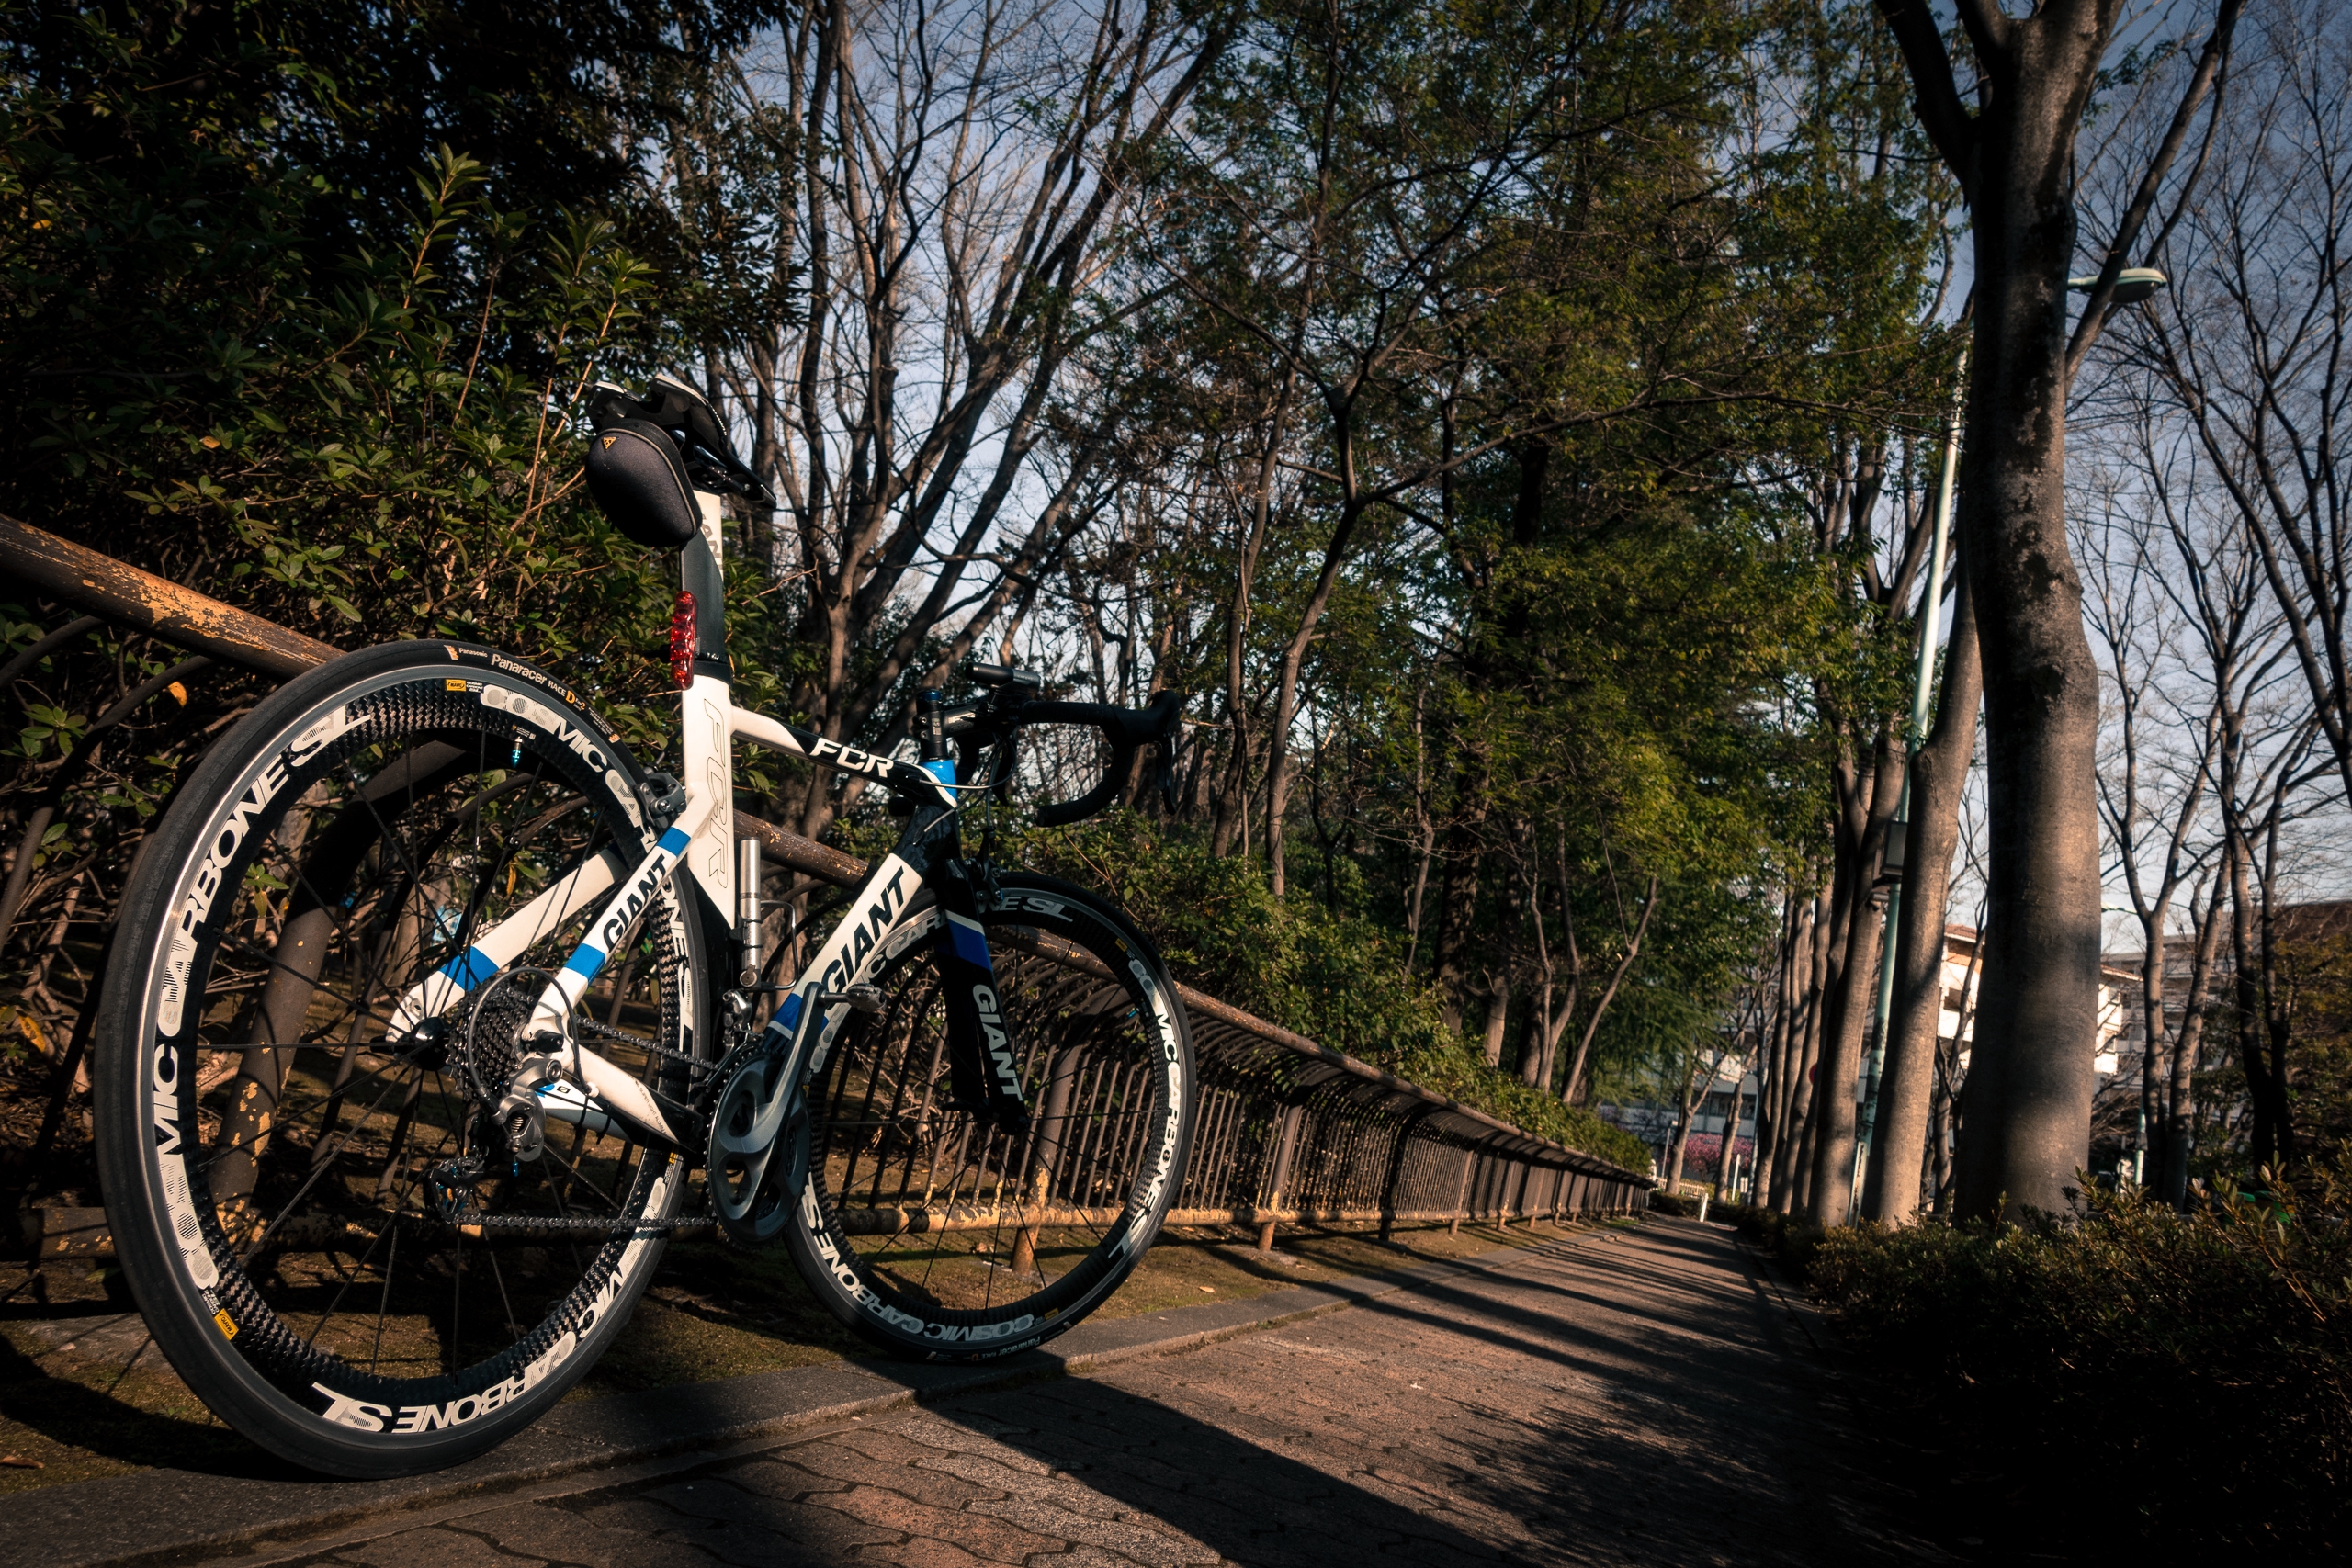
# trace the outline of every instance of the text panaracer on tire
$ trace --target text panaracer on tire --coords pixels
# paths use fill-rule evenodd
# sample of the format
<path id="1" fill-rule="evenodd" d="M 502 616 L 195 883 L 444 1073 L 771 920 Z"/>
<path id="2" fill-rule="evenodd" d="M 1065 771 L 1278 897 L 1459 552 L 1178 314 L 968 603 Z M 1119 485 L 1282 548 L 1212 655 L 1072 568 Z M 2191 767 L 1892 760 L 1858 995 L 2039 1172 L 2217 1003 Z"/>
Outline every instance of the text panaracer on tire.
<path id="1" fill-rule="evenodd" d="M 109 1222 L 125 1278 L 170 1362 L 213 1411 L 266 1450 L 330 1474 L 378 1476 L 439 1468 L 492 1446 L 542 1415 L 598 1358 L 647 1284 L 685 1189 L 685 1162 L 598 1115 L 547 1123 L 544 1145 L 519 1158 L 492 1115 L 526 1043 L 518 1036 L 540 988 L 580 940 L 587 915 L 537 932 L 493 981 L 475 944 L 551 886 L 598 860 L 633 865 L 654 842 L 634 761 L 562 685 L 483 648 L 436 642 L 388 645 L 343 658 L 281 688 L 203 761 L 148 848 L 124 903 L 96 1041 L 95 1111 Z M 700 920 L 675 883 L 653 896 L 577 1009 L 605 1056 L 681 1099 L 713 1052 Z M 400 1017 L 400 998 L 437 974 L 429 1017 Z"/>

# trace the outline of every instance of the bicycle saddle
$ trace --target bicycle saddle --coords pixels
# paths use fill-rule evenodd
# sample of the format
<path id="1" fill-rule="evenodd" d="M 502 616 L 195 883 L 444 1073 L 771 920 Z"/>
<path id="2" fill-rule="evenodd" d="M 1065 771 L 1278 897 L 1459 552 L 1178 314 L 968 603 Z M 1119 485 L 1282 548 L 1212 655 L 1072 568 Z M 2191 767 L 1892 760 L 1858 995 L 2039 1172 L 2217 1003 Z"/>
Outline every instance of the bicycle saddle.
<path id="1" fill-rule="evenodd" d="M 631 420 L 660 427 L 681 449 L 679 457 L 702 488 L 740 494 L 758 505 L 774 506 L 774 496 L 735 454 L 723 424 L 708 400 L 692 386 L 665 373 L 655 374 L 642 397 L 609 382 L 598 382 L 589 396 L 589 415 L 593 428 L 601 434 Z"/>

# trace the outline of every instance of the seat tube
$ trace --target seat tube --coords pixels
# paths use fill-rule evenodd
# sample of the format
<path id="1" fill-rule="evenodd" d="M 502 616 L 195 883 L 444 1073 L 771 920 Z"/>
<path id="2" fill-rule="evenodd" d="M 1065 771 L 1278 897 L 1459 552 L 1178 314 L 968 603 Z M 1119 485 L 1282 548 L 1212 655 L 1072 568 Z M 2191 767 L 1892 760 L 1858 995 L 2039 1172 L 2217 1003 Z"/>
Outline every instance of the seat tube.
<path id="1" fill-rule="evenodd" d="M 736 865 L 732 811 L 731 669 L 725 635 L 723 557 L 724 529 L 719 497 L 697 491 L 702 532 L 681 551 L 681 590 L 694 597 L 695 644 L 690 682 L 680 697 L 682 784 L 708 801 L 708 811 L 683 863 L 726 922 L 733 924 L 737 912 Z"/>

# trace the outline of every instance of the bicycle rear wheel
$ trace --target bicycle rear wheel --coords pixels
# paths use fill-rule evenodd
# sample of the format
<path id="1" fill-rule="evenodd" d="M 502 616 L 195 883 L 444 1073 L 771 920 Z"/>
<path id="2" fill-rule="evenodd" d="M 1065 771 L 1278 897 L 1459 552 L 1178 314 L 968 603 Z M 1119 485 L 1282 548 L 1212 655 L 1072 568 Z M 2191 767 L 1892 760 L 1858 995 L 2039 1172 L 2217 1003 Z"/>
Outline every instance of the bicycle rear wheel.
<path id="1" fill-rule="evenodd" d="M 982 920 L 995 964 L 993 991 L 1021 1075 L 1029 1126 L 1017 1135 L 955 1104 L 937 964 L 944 917 L 923 900 L 868 956 L 856 980 L 885 992 L 881 1012 L 848 1015 L 810 1087 L 812 1145 L 808 1182 L 785 1232 L 797 1264 L 818 1295 L 846 1325 L 893 1352 L 940 1359 L 1011 1355 L 1069 1328 L 1109 1298 L 1149 1247 L 1182 1185 L 1197 1101 L 1192 1044 L 1183 1008 L 1156 951 L 1116 908 L 1078 887 L 1040 876 L 1009 874 Z"/>
<path id="2" fill-rule="evenodd" d="M 305 675 L 271 696 L 207 756 L 160 827 L 126 899 L 96 1038 L 95 1109 L 100 1166 L 119 1259 L 159 1346 L 194 1391 L 228 1424 L 281 1457 L 335 1475 L 381 1476 L 441 1467 L 484 1450 L 534 1420 L 586 1371 L 624 1323 L 651 1273 L 685 1181 L 683 1160 L 584 1124 L 550 1121 L 542 1155 L 517 1160 L 487 1115 L 520 1058 L 518 1033 L 547 971 L 563 964 L 594 908 L 545 927 L 502 980 L 485 983 L 473 943 L 560 879 L 605 854 L 633 865 L 649 843 L 633 761 L 568 691 L 489 649 L 435 642 L 369 649 Z M 665 892 L 582 1001 L 602 1052 L 673 1095 L 688 1092 L 694 1057 L 708 1055 L 698 922 Z M 400 998 L 435 971 L 465 978 L 472 992 L 412 1029 L 393 1018 Z"/>

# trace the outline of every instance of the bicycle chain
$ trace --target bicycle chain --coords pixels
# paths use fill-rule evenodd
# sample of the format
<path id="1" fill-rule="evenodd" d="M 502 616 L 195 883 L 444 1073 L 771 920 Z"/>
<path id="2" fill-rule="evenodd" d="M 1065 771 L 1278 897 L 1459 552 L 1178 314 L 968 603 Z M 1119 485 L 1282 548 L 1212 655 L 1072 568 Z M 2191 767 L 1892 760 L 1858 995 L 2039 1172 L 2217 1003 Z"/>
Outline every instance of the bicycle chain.
<path id="1" fill-rule="evenodd" d="M 587 1235 L 660 1234 L 715 1223 L 710 1215 L 681 1216 L 662 1220 L 494 1214 L 480 1212 L 463 1212 L 440 1217 L 452 1227 L 474 1226 L 484 1231 L 529 1231 Z M 593 1018 L 575 1015 L 573 1024 L 580 1032 L 597 1037 L 625 1043 L 643 1051 L 714 1073 L 741 1053 L 741 1046 L 718 1062 L 657 1044 L 639 1036 L 595 1021 Z"/>
<path id="2" fill-rule="evenodd" d="M 712 1067 L 718 1065 L 707 1058 L 657 1044 L 642 1037 L 599 1023 L 591 1018 L 575 1014 L 572 1024 L 579 1031 L 597 1037 L 624 1043 L 652 1055 L 685 1063 L 692 1066 Z"/>
<path id="3" fill-rule="evenodd" d="M 528 1231 L 610 1235 L 666 1232 L 714 1223 L 708 1215 L 677 1216 L 662 1220 L 612 1218 L 605 1219 L 573 1216 L 535 1217 L 526 1215 L 462 1213 L 447 1218 L 446 1223 L 456 1227 L 475 1226 L 486 1231 Z"/>

